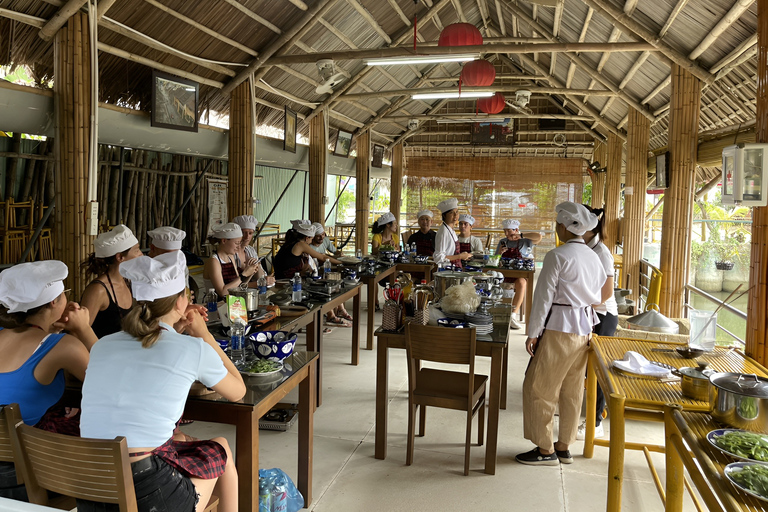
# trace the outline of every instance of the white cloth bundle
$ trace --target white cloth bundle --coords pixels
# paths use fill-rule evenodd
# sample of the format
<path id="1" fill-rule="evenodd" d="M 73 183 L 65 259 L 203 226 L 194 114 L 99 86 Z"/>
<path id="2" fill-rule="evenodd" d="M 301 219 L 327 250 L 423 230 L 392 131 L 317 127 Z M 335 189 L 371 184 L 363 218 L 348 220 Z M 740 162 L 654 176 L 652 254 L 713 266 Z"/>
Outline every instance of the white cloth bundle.
<path id="1" fill-rule="evenodd" d="M 648 360 L 642 355 L 633 351 L 627 351 L 622 360 L 615 360 L 612 365 L 623 371 L 639 375 L 662 378 L 667 378 L 671 376 L 671 370 L 654 364 Z"/>

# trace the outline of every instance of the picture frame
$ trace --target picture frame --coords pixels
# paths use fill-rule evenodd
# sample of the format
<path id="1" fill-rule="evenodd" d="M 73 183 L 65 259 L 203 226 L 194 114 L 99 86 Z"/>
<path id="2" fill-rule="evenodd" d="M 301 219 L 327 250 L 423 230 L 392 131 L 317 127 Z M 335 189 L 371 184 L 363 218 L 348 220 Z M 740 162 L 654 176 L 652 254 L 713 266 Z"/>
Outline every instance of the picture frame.
<path id="1" fill-rule="evenodd" d="M 297 120 L 297 113 L 286 106 L 284 108 L 284 150 L 296 153 Z"/>
<path id="2" fill-rule="evenodd" d="M 656 188 L 668 188 L 669 184 L 669 170 L 670 154 L 669 151 L 656 156 Z"/>
<path id="3" fill-rule="evenodd" d="M 153 70 L 152 75 L 151 126 L 155 127 L 194 132 L 198 132 L 199 84 L 193 81 L 162 72 Z"/>
<path id="4" fill-rule="evenodd" d="M 382 168 L 383 164 L 383 159 L 385 150 L 384 146 L 378 144 L 374 144 L 373 148 L 372 157 L 372 167 L 377 168 Z"/>
<path id="5" fill-rule="evenodd" d="M 334 148 L 333 154 L 344 157 L 348 157 L 350 152 L 353 134 L 339 129 L 338 132 L 336 142 Z"/>

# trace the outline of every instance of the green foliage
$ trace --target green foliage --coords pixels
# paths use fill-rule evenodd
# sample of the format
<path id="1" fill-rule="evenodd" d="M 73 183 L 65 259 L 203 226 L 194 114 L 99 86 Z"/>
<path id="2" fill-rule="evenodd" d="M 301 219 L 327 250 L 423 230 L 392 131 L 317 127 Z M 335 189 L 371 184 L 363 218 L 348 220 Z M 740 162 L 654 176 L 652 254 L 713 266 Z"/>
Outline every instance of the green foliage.
<path id="1" fill-rule="evenodd" d="M 585 185 L 584 186 L 582 196 L 582 204 L 589 205 L 591 205 L 592 199 L 592 183 L 590 182 Z"/>

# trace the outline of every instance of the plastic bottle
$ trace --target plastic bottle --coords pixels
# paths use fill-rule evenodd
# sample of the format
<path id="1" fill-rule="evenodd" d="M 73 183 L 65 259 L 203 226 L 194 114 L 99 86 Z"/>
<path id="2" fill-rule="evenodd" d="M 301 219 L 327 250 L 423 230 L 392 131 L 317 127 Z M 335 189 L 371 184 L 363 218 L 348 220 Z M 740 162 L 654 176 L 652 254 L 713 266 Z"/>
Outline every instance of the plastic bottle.
<path id="1" fill-rule="evenodd" d="M 358 249 L 356 252 L 356 256 L 358 260 L 362 260 L 362 256 L 363 256 L 362 252 L 363 251 Z"/>
<path id="2" fill-rule="evenodd" d="M 489 262 L 490 257 L 488 248 L 485 248 L 483 252 L 483 261 L 484 265 L 487 265 Z"/>
<path id="3" fill-rule="evenodd" d="M 302 301 L 302 282 L 300 274 L 296 272 L 293 279 L 292 292 L 292 300 L 294 303 Z"/>
<path id="4" fill-rule="evenodd" d="M 330 259 L 326 259 L 324 263 L 323 264 L 323 278 L 326 279 L 328 278 L 328 274 L 332 271 L 332 265 Z"/>
<path id="5" fill-rule="evenodd" d="M 244 326 L 240 323 L 236 323 L 231 327 L 230 348 L 230 359 L 236 364 L 243 363 L 245 360 L 244 345 Z"/>
<path id="6" fill-rule="evenodd" d="M 206 306 L 209 313 L 217 312 L 217 305 L 218 297 L 216 293 L 214 288 L 210 288 L 204 297 L 204 302 Z"/>
<path id="7" fill-rule="evenodd" d="M 415 242 L 411 243 L 410 252 L 412 256 L 416 256 L 417 254 L 417 247 Z"/>
<path id="8" fill-rule="evenodd" d="M 257 283 L 259 292 L 258 299 L 258 304 L 261 306 L 268 304 L 267 297 L 267 284 L 266 277 L 263 276 L 258 278 Z"/>

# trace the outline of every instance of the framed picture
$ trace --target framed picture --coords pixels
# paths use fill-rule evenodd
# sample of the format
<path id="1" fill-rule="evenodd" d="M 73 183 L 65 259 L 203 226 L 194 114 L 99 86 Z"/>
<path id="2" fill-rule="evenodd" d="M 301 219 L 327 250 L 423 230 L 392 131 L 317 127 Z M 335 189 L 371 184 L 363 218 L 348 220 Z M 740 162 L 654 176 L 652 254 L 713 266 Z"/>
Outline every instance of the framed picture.
<path id="1" fill-rule="evenodd" d="M 285 105 L 284 126 L 284 150 L 296 153 L 296 138 L 297 114 L 286 106 Z"/>
<path id="2" fill-rule="evenodd" d="M 656 156 L 656 188 L 667 188 L 669 185 L 669 168 L 670 154 L 668 151 L 662 154 Z"/>
<path id="3" fill-rule="evenodd" d="M 353 134 L 339 129 L 333 154 L 345 157 L 348 157 L 350 151 L 352 139 Z"/>
<path id="4" fill-rule="evenodd" d="M 373 146 L 372 167 L 378 168 L 382 168 L 385 149 L 385 147 L 381 145 L 376 144 Z"/>
<path id="5" fill-rule="evenodd" d="M 165 73 L 153 70 L 152 77 L 153 82 L 152 93 L 151 126 L 157 127 L 196 132 L 198 131 L 198 121 L 197 116 L 199 100 L 199 84 L 195 82 Z"/>

